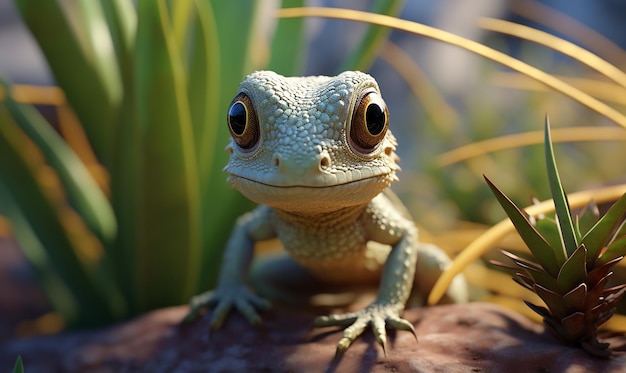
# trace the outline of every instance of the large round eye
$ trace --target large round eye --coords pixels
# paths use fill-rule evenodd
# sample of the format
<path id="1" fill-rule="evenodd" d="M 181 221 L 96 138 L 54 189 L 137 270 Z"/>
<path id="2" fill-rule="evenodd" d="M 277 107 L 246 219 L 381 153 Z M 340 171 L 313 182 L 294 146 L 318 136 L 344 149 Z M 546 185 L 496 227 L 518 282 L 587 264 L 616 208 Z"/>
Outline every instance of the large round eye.
<path id="1" fill-rule="evenodd" d="M 237 145 L 244 149 L 251 149 L 256 145 L 259 139 L 259 123 L 251 100 L 245 93 L 240 92 L 233 100 L 229 108 L 227 119 L 230 132 Z"/>
<path id="2" fill-rule="evenodd" d="M 360 151 L 369 152 L 375 149 L 385 136 L 388 126 L 388 110 L 381 96 L 376 91 L 365 94 L 358 103 L 353 112 L 350 128 L 350 137 L 353 143 Z"/>

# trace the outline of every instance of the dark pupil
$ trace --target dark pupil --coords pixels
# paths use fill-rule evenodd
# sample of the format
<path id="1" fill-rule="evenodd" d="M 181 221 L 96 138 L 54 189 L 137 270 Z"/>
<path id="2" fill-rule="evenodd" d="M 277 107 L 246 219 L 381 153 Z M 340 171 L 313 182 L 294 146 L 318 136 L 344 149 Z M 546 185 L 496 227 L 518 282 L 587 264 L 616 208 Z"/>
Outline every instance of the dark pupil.
<path id="1" fill-rule="evenodd" d="M 385 123 L 385 114 L 383 110 L 380 105 L 374 104 L 370 104 L 366 110 L 366 123 L 369 133 L 375 136 L 379 134 L 383 131 Z"/>
<path id="2" fill-rule="evenodd" d="M 247 117 L 245 108 L 243 104 L 239 102 L 233 104 L 229 110 L 228 114 L 229 118 L 229 123 L 234 133 L 241 136 L 244 132 L 246 127 L 246 121 Z"/>

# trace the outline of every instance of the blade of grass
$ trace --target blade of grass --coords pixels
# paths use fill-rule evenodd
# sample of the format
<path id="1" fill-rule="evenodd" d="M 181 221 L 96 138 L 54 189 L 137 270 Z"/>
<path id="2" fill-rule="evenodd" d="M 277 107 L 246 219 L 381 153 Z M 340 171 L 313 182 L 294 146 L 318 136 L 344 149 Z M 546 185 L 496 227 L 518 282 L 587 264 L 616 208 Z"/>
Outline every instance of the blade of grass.
<path id="1" fill-rule="evenodd" d="M 522 73 L 562 93 L 602 115 L 621 126 L 626 128 L 626 116 L 596 99 L 547 73 L 510 56 L 479 43 L 439 29 L 421 24 L 384 15 L 346 9 L 306 7 L 304 8 L 296 8 L 282 9 L 277 12 L 279 17 L 289 18 L 294 17 L 322 17 L 348 20 L 368 23 L 400 30 L 442 41 L 462 48 Z"/>
<path id="2" fill-rule="evenodd" d="M 57 133 L 36 110 L 31 106 L 16 103 L 10 97 L 4 102 L 22 130 L 37 144 L 50 164 L 58 174 L 71 203 L 93 232 L 105 243 L 111 243 L 115 236 L 117 227 L 112 208 L 107 198 L 82 162 Z M 4 84 L 1 78 L 0 84 Z"/>
<path id="3" fill-rule="evenodd" d="M 302 62 L 305 58 L 306 49 L 304 46 L 304 21 L 302 18 L 288 19 L 279 19 L 271 44 L 270 59 L 268 65 L 268 69 L 276 72 L 285 76 L 296 76 L 301 74 Z M 305 0 L 282 0 L 282 8 L 296 7 L 300 7 L 305 4 Z"/>
<path id="4" fill-rule="evenodd" d="M 232 99 L 235 95 L 239 84 L 244 76 L 253 70 L 253 55 L 263 52 L 253 36 L 260 33 L 259 7 L 271 5 L 264 2 L 241 0 L 224 1 L 214 0 L 210 2 L 215 18 L 215 26 L 218 31 L 219 51 L 211 53 L 219 57 L 219 105 L 212 110 L 208 123 L 215 123 L 214 141 L 204 146 L 212 152 L 211 163 L 207 170 L 207 181 L 203 190 L 202 206 L 203 218 L 203 238 L 202 275 L 197 286 L 203 290 L 214 285 L 219 271 L 222 253 L 234 222 L 245 210 L 251 208 L 252 203 L 248 201 L 226 183 L 222 168 L 227 163 L 229 155 L 223 149 L 230 135 L 225 120 L 225 114 Z M 236 18 L 238 22 L 231 22 Z"/>
<path id="5" fill-rule="evenodd" d="M 473 158 L 500 151 L 525 147 L 531 145 L 537 145 L 543 142 L 545 135 L 544 131 L 532 131 L 528 132 L 496 137 L 481 141 L 477 141 L 457 148 L 442 154 L 437 157 L 437 166 L 444 167 Z M 605 127 L 578 127 L 556 128 L 551 130 L 552 143 L 597 141 L 626 141 L 626 132 L 623 128 Z"/>
<path id="6" fill-rule="evenodd" d="M 93 266 L 87 264 L 77 255 L 79 251 L 63 221 L 61 201 L 54 201 L 38 181 L 32 155 L 28 154 L 29 146 L 26 142 L 27 138 L 10 118 L 4 107 L 0 105 L 0 176 L 34 231 L 39 242 L 44 242 L 51 264 L 80 303 L 81 311 L 75 322 L 81 326 L 95 326 L 111 321 L 115 312 L 106 298 L 113 298 L 97 280 Z"/>
<path id="7" fill-rule="evenodd" d="M 120 73 L 116 62 L 115 51 L 102 9 L 99 1 L 81 0 L 70 2 L 59 0 L 17 0 L 16 3 L 24 20 L 40 46 L 59 86 L 63 89 L 69 102 L 85 127 L 89 140 L 100 160 L 108 167 L 112 150 L 111 144 L 113 123 L 117 117 L 122 97 L 122 89 Z"/>
<path id="8" fill-rule="evenodd" d="M 47 252 L 44 246 L 31 226 L 16 202 L 16 198 L 11 192 L 3 180 L 3 175 L 0 174 L 0 210 L 11 222 L 13 235 L 20 247 L 21 251 L 34 269 L 41 285 L 47 297 L 54 309 L 60 313 L 69 324 L 77 324 L 79 317 L 79 304 L 72 294 L 59 277 L 52 266 Z"/>
<path id="9" fill-rule="evenodd" d="M 220 103 L 220 52 L 217 27 L 213 10 L 209 2 L 201 0 L 195 0 L 193 4 L 195 8 L 196 19 L 194 25 L 191 55 L 189 64 L 188 83 L 188 91 L 189 103 L 194 132 L 195 146 L 197 157 L 198 172 L 200 179 L 201 190 L 206 190 L 210 171 L 213 164 L 213 158 L 217 148 L 220 148 L 216 134 L 221 123 L 217 119 L 216 111 Z"/>
<path id="10" fill-rule="evenodd" d="M 347 70 L 356 70 L 367 71 L 375 60 L 379 48 L 386 39 L 390 31 L 388 28 L 375 26 L 370 24 L 364 36 L 357 47 L 353 51 L 345 60 L 338 73 Z M 386 0 L 374 2 L 374 8 L 372 12 L 378 14 L 382 14 L 395 17 L 400 11 L 404 5 L 405 0 Z"/>
<path id="11" fill-rule="evenodd" d="M 617 67 L 602 58 L 575 44 L 546 32 L 523 25 L 503 20 L 488 18 L 479 19 L 479 27 L 488 30 L 513 36 L 539 44 L 547 47 L 574 59 L 588 66 L 626 88 L 626 73 L 622 71 Z"/>
<path id="12" fill-rule="evenodd" d="M 137 281 L 135 299 L 138 311 L 147 310 L 174 304 L 185 303 L 194 293 L 199 269 L 200 228 L 199 191 L 192 127 L 188 104 L 185 75 L 180 50 L 175 40 L 165 1 L 139 0 L 138 5 L 139 19 L 136 46 L 136 61 L 135 68 L 136 80 L 137 118 L 139 122 L 141 152 L 138 165 L 141 174 L 137 204 L 139 208 L 137 225 L 138 245 L 134 266 Z M 170 286 L 173 281 L 181 286 Z"/>
<path id="13" fill-rule="evenodd" d="M 568 257 L 572 255 L 577 249 L 579 245 L 577 241 L 574 226 L 568 201 L 561 182 L 556 163 L 550 132 L 550 125 L 548 116 L 546 114 L 545 123 L 545 155 L 547 171 L 552 197 L 555 202 L 556 219 L 559 225 L 565 251 Z"/>
<path id="14" fill-rule="evenodd" d="M 13 373 L 24 373 L 24 369 L 22 360 L 21 356 L 18 355 L 13 369 Z"/>

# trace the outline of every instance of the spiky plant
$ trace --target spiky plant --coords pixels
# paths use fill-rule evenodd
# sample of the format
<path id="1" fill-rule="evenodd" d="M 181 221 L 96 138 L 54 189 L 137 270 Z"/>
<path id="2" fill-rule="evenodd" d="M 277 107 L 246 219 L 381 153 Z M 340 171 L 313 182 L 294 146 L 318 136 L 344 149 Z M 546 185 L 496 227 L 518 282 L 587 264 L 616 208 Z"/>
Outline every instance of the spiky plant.
<path id="1" fill-rule="evenodd" d="M 600 343 L 597 338 L 599 328 L 614 314 L 617 302 L 626 290 L 626 284 L 607 287 L 612 276 L 611 268 L 622 259 L 626 252 L 626 226 L 623 222 L 623 216 L 626 209 L 626 193 L 601 217 L 593 202 L 573 219 L 557 170 L 550 134 L 549 120 L 546 116 L 545 127 L 545 156 L 551 192 L 555 207 L 555 219 L 544 217 L 531 217 L 518 207 L 485 176 L 485 179 L 531 253 L 530 260 L 508 252 L 502 251 L 515 265 L 511 266 L 498 262 L 494 264 L 516 270 L 514 281 L 537 294 L 545 303 L 545 307 L 526 302 L 529 307 L 540 315 L 547 330 L 562 343 L 580 347 L 593 356 L 610 357 L 609 343 Z"/>

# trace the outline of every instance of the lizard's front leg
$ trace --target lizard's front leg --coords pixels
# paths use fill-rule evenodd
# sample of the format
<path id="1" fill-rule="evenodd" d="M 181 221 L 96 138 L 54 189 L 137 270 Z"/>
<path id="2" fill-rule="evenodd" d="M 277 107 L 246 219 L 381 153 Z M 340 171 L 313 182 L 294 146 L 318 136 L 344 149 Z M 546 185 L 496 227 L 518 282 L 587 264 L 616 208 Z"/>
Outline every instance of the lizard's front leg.
<path id="1" fill-rule="evenodd" d="M 218 329 L 233 306 L 247 318 L 251 324 L 257 324 L 262 320 L 256 310 L 264 311 L 270 307 L 270 302 L 254 294 L 246 284 L 248 272 L 253 255 L 254 244 L 256 241 L 269 239 L 275 236 L 271 223 L 272 210 L 266 206 L 260 206 L 252 212 L 244 215 L 238 219 L 227 245 L 216 289 L 193 297 L 190 303 L 190 310 L 184 321 L 193 320 L 202 308 L 209 307 L 215 307 L 211 320 L 211 328 Z"/>
<path id="2" fill-rule="evenodd" d="M 388 230 L 383 229 L 380 242 L 384 242 L 400 235 L 401 239 L 395 243 L 384 265 L 380 286 L 376 300 L 364 309 L 353 313 L 318 317 L 314 322 L 315 326 L 347 326 L 343 333 L 343 337 L 337 345 L 336 356 L 342 354 L 350 345 L 368 326 L 372 327 L 376 339 L 386 353 L 386 325 L 399 329 L 410 331 L 415 337 L 415 330 L 411 323 L 400 317 L 411 291 L 416 265 L 418 243 L 417 236 L 417 230 L 412 223 L 402 219 L 403 226 Z"/>

